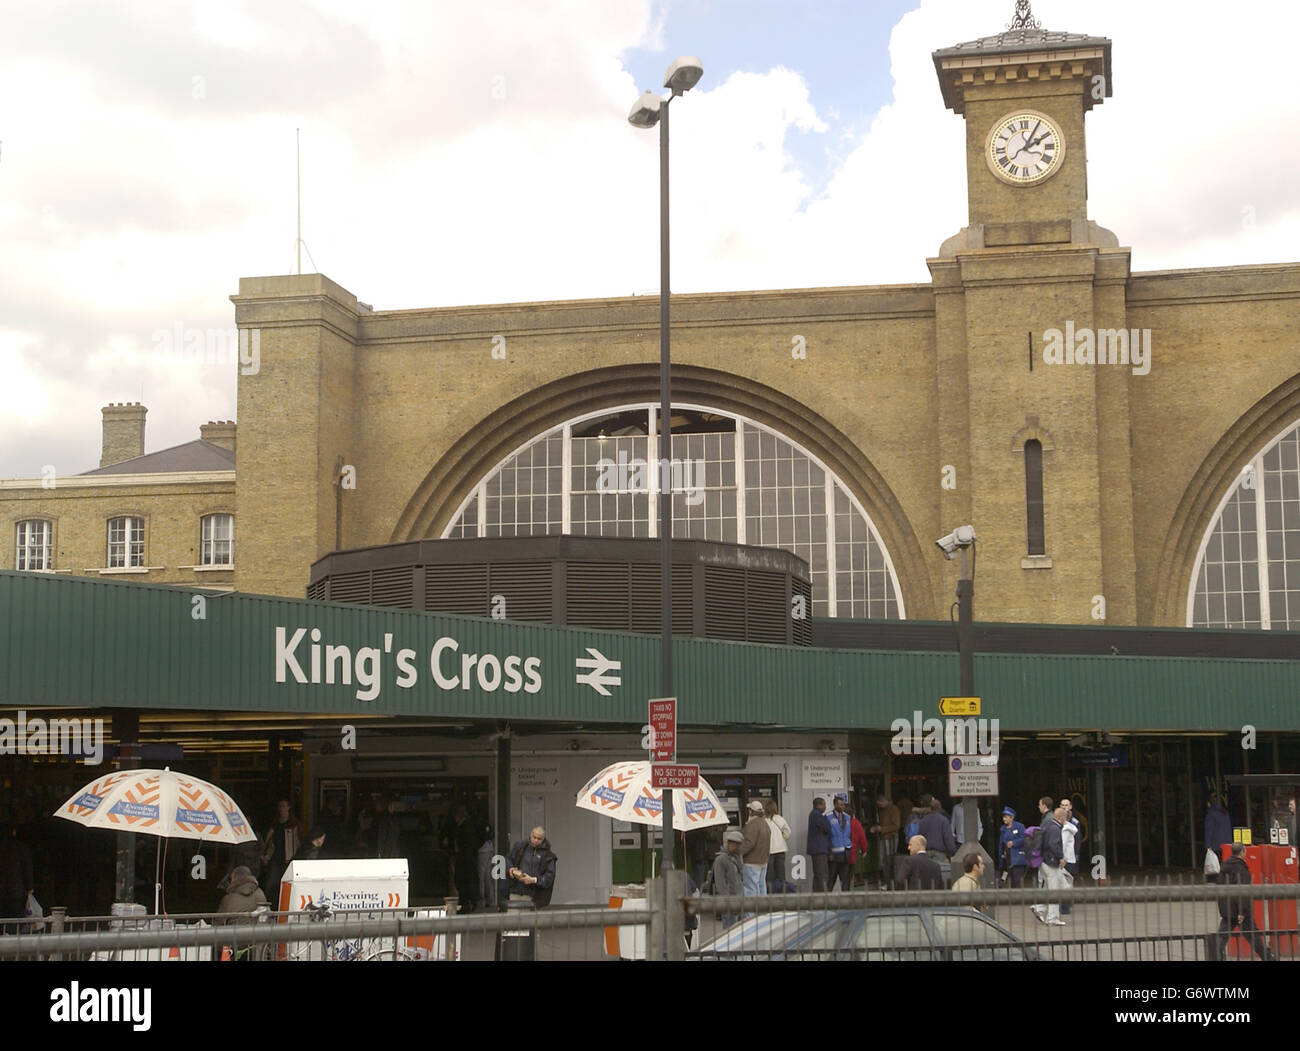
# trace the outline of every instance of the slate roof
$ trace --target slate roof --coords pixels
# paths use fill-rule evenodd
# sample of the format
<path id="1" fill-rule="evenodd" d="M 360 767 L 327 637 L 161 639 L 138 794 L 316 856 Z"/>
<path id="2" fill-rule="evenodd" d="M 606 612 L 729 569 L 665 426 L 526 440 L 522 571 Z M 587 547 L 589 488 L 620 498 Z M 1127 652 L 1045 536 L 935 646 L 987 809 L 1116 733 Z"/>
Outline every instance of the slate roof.
<path id="1" fill-rule="evenodd" d="M 235 453 L 210 441 L 198 439 L 190 442 L 109 465 L 83 473 L 83 476 L 183 472 L 226 471 L 235 470 Z"/>

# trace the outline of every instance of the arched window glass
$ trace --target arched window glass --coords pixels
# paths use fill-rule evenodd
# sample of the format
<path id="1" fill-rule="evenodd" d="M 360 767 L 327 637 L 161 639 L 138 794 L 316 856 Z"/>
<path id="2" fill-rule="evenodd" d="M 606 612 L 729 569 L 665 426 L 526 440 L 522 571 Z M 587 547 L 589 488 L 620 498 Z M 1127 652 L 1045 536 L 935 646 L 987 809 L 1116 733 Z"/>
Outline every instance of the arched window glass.
<path id="1" fill-rule="evenodd" d="M 654 470 L 658 447 L 658 405 L 638 404 L 577 418 L 540 435 L 506 458 L 475 487 L 443 535 L 447 538 L 568 534 L 598 536 L 656 537 L 660 494 L 666 486 L 672 491 L 674 537 L 783 548 L 807 560 L 812 573 L 814 615 L 897 619 L 904 616 L 895 569 L 873 523 L 845 485 L 797 443 L 747 418 L 701 406 L 673 405 L 671 460 L 668 471 Z"/>
<path id="2" fill-rule="evenodd" d="M 1300 630 L 1300 423 L 1270 442 L 1244 470 L 1222 502 L 1199 552 L 1186 614 L 1189 626 L 1202 627 Z"/>

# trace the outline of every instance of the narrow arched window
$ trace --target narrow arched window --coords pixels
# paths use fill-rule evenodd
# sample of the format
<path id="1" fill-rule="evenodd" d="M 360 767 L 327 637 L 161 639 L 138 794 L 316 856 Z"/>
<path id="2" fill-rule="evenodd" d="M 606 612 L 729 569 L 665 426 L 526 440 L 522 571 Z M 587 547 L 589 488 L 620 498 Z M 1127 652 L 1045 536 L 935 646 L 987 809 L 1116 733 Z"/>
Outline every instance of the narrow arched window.
<path id="1" fill-rule="evenodd" d="M 1026 495 L 1028 556 L 1045 555 L 1043 482 L 1042 473 L 1042 446 L 1038 440 L 1028 440 L 1025 445 L 1024 450 L 1026 485 Z"/>

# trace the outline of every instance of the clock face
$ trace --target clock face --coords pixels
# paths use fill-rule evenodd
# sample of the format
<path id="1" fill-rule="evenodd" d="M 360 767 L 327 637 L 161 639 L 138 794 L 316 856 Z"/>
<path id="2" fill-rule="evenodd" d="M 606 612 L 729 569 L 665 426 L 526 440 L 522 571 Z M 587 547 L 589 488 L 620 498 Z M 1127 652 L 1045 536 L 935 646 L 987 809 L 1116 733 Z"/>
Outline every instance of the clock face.
<path id="1" fill-rule="evenodd" d="M 995 177 L 1013 185 L 1032 185 L 1040 183 L 1054 175 L 1061 166 L 1065 144 L 1058 125 L 1044 114 L 1028 110 L 1011 113 L 999 120 L 990 131 L 986 146 L 986 160 Z"/>

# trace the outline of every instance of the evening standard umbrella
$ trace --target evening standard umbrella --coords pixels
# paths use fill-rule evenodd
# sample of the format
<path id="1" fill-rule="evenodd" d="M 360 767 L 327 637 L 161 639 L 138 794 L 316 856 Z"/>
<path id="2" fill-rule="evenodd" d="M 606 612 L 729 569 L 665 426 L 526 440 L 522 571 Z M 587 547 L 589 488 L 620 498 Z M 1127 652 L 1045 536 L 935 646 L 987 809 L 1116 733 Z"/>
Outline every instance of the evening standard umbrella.
<path id="1" fill-rule="evenodd" d="M 257 840 L 239 805 L 221 789 L 204 780 L 166 768 L 162 770 L 141 769 L 115 772 L 91 781 L 61 805 L 53 815 L 92 828 L 102 828 L 168 838 L 196 839 L 205 842 L 234 844 Z M 159 904 L 158 858 L 155 875 L 155 915 Z"/>
<path id="2" fill-rule="evenodd" d="M 615 763 L 605 768 L 588 781 L 577 795 L 576 805 L 614 819 L 662 828 L 662 790 L 651 787 L 651 763 L 641 761 Z M 730 824 L 722 803 L 702 776 L 696 789 L 673 789 L 674 830 L 679 833 L 709 826 Z"/>

